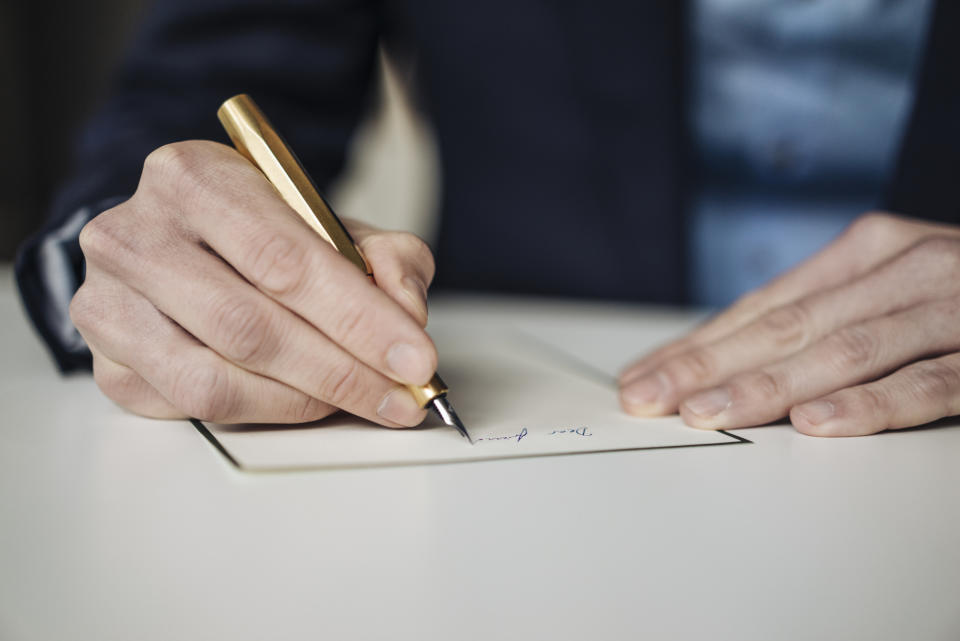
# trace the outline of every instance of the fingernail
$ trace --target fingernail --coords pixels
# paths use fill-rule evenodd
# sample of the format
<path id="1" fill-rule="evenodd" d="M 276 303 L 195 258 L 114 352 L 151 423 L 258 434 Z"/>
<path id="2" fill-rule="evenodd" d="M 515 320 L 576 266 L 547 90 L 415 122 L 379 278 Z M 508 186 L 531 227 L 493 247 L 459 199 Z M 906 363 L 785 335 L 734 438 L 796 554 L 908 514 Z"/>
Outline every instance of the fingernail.
<path id="1" fill-rule="evenodd" d="M 404 290 L 421 312 L 425 318 L 427 314 L 427 300 L 426 287 L 424 283 L 418 279 L 406 275 L 401 282 Z"/>
<path id="2" fill-rule="evenodd" d="M 664 386 L 663 382 L 658 375 L 649 375 L 641 378 L 622 390 L 622 395 L 623 401 L 627 404 L 633 406 L 642 406 L 655 404 L 662 397 L 664 390 Z"/>
<path id="3" fill-rule="evenodd" d="M 836 410 L 834 403 L 826 400 L 818 400 L 809 402 L 796 407 L 795 411 L 803 417 L 803 419 L 813 425 L 818 425 L 835 416 Z"/>
<path id="4" fill-rule="evenodd" d="M 377 410 L 378 415 L 387 420 L 400 425 L 412 425 L 418 423 L 422 420 L 423 410 L 417 405 L 412 396 L 406 389 L 396 388 L 385 395 Z"/>
<path id="5" fill-rule="evenodd" d="M 388 366 L 400 381 L 412 384 L 422 384 L 427 382 L 433 373 L 430 369 L 430 364 L 420 351 L 408 343 L 396 343 L 388 350 L 386 361 Z"/>
<path id="6" fill-rule="evenodd" d="M 684 405 L 694 414 L 702 418 L 710 418 L 715 416 L 730 406 L 731 402 L 731 397 L 729 391 L 724 387 L 709 390 L 698 394 L 684 401 Z"/>

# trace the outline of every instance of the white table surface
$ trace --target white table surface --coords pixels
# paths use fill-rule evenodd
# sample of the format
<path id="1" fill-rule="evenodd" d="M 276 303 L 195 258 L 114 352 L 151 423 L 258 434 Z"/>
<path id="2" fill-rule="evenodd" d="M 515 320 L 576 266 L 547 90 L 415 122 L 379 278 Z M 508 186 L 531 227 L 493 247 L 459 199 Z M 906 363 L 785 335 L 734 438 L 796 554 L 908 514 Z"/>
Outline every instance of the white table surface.
<path id="1" fill-rule="evenodd" d="M 823 440 L 797 435 L 788 425 L 739 431 L 751 445 L 595 454 L 449 465 L 251 475 L 234 469 L 188 422 L 157 422 L 126 414 L 100 395 L 89 376 L 60 377 L 27 326 L 6 268 L 0 276 L 0 640 L 456 639 L 787 639 L 960 640 L 960 428 L 949 425 L 855 439 Z M 614 306 L 460 300 L 437 304 L 433 313 L 484 323 L 510 322 L 560 340 L 608 369 L 690 323 L 689 315 Z"/>

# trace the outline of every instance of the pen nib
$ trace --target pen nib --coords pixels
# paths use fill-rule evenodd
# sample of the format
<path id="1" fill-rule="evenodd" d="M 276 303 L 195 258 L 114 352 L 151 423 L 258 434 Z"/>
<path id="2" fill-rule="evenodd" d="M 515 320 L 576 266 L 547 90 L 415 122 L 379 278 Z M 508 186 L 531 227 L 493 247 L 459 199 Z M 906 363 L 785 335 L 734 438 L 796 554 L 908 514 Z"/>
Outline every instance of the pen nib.
<path id="1" fill-rule="evenodd" d="M 447 425 L 453 427 L 459 431 L 461 435 L 467 439 L 472 446 L 473 441 L 466 429 L 447 399 L 443 396 L 439 396 L 432 401 L 431 405 L 436 412 Z"/>

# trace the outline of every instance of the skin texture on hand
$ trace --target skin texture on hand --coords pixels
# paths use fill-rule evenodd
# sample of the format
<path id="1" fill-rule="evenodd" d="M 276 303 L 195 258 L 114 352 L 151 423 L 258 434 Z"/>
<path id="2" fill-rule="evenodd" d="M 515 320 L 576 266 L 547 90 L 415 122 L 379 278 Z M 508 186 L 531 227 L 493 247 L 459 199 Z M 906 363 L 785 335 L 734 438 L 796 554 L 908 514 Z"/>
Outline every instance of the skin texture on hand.
<path id="1" fill-rule="evenodd" d="M 729 429 L 762 425 L 788 416 L 796 429 L 805 434 L 823 436 L 854 436 L 919 425 L 960 412 L 960 228 L 875 213 L 860 217 L 839 238 L 810 259 L 759 290 L 749 294 L 690 334 L 653 352 L 625 369 L 620 378 L 621 405 L 631 414 L 649 417 L 679 412 L 688 425 L 705 429 Z"/>
<path id="2" fill-rule="evenodd" d="M 138 189 L 131 199 L 93 219 L 81 232 L 80 242 L 86 261 L 86 279 L 71 303 L 71 317 L 93 352 L 95 382 L 108 397 L 135 413 L 162 418 L 189 417 L 224 423 L 298 423 L 323 418 L 339 408 L 390 427 L 416 425 L 425 415 L 402 384 L 426 384 L 436 369 L 436 349 L 424 330 L 427 317 L 426 291 L 434 275 L 433 256 L 423 241 L 410 234 L 384 231 L 345 221 L 375 275 L 376 285 L 300 220 L 257 169 L 230 147 L 207 141 L 190 141 L 164 146 L 147 157 Z"/>

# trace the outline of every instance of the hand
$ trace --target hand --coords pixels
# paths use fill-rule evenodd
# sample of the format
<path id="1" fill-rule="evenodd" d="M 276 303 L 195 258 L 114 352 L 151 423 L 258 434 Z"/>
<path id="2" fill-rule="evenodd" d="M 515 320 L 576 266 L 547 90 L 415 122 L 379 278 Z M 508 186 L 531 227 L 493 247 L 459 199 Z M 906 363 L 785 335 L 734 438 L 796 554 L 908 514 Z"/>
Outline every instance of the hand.
<path id="1" fill-rule="evenodd" d="M 435 271 L 431 253 L 424 243 L 411 234 L 382 232 L 354 223 L 348 225 L 374 273 L 377 286 L 298 218 L 256 168 L 231 148 L 213 142 L 193 141 L 164 146 L 147 157 L 138 189 L 131 199 L 93 219 L 83 230 L 79 240 L 86 259 L 86 279 L 71 303 L 71 317 L 93 352 L 95 381 L 108 397 L 136 413 L 156 417 L 190 417 L 219 422 L 296 423 L 320 419 L 339 408 L 390 427 L 418 424 L 426 414 L 399 383 L 426 384 L 436 369 L 437 353 L 426 331 L 426 291 Z"/>
<path id="2" fill-rule="evenodd" d="M 748 294 L 723 313 L 683 338 L 660 349 L 627 368 L 620 377 L 622 403 L 627 412 L 638 415 L 663 415 L 678 411 L 689 425 L 710 430 L 761 425 L 788 416 L 798 431 L 818 436 L 853 436 L 918 425 L 960 412 L 960 228 L 871 213 L 857 220 L 845 233 L 815 256 L 758 291 Z"/>

